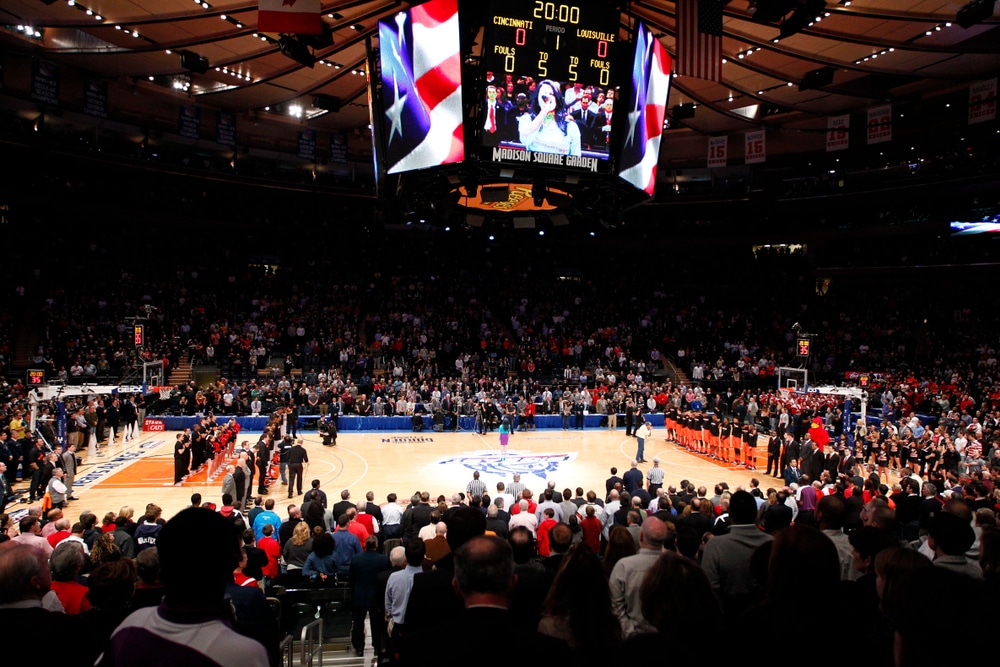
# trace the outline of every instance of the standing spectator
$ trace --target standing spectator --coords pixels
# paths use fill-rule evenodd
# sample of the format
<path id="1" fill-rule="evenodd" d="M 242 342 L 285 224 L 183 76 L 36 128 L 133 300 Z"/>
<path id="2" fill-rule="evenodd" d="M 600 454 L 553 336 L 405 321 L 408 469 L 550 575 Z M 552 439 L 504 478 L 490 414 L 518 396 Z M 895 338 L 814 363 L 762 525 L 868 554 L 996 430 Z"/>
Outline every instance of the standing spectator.
<path id="1" fill-rule="evenodd" d="M 637 554 L 619 560 L 615 565 L 610 576 L 609 583 L 612 607 L 620 622 L 623 636 L 627 637 L 644 632 L 653 631 L 653 627 L 642 615 L 640 596 L 640 591 L 644 575 L 657 561 L 666 538 L 667 529 L 665 523 L 655 518 L 651 518 L 644 522 L 640 532 L 640 548 Z"/>
<path id="2" fill-rule="evenodd" d="M 241 635 L 231 628 L 231 618 L 223 613 L 225 591 L 242 556 L 237 537 L 219 514 L 200 508 L 190 508 L 181 511 L 165 525 L 157 547 L 165 596 L 161 606 L 141 609 L 128 616 L 114 632 L 106 649 L 98 664 L 119 667 L 134 665 L 154 667 L 182 664 L 218 664 L 224 667 L 267 667 L 269 663 L 266 648 L 256 640 Z M 213 637 L 209 646 L 197 640 L 205 635 Z M 198 549 L 191 549 L 191 536 L 198 536 Z"/>
<path id="3" fill-rule="evenodd" d="M 382 639 L 385 634 L 385 616 L 380 611 L 382 603 L 377 596 L 377 580 L 380 573 L 391 570 L 390 558 L 378 552 L 378 539 L 372 535 L 366 540 L 364 552 L 355 556 L 351 561 L 349 575 L 351 590 L 352 614 L 351 643 L 358 656 L 364 653 L 364 627 L 366 615 L 369 620 L 372 636 L 372 643 L 375 655 L 380 656 L 382 649 Z"/>
<path id="4" fill-rule="evenodd" d="M 763 532 L 756 526 L 757 506 L 753 496 L 745 491 L 739 490 L 730 497 L 730 514 L 731 524 L 729 533 L 714 537 L 703 546 L 702 566 L 721 604 L 723 612 L 732 619 L 744 611 L 760 592 L 760 587 L 752 575 L 750 566 L 753 553 L 760 546 L 773 540 L 773 536 Z"/>

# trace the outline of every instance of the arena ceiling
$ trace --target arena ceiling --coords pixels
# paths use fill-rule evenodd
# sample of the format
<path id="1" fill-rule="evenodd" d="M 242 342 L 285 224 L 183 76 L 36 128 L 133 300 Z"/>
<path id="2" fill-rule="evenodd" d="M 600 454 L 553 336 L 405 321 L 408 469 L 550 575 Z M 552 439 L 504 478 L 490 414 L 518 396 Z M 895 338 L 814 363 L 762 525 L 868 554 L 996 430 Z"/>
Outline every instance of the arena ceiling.
<path id="1" fill-rule="evenodd" d="M 323 16 L 333 43 L 315 48 L 316 64 L 311 69 L 281 53 L 277 34 L 257 33 L 257 2 L 240 0 L 5 0 L 0 5 L 0 42 L 5 56 L 3 97 L 16 97 L 10 59 L 39 57 L 85 76 L 109 80 L 109 103 L 118 120 L 140 124 L 155 116 L 176 123 L 176 105 L 190 103 L 238 114 L 241 132 L 262 143 L 270 137 L 292 137 L 302 124 L 323 131 L 341 130 L 351 132 L 351 153 L 357 157 L 370 150 L 365 69 L 366 38 L 377 32 L 377 23 L 408 4 L 383 0 L 323 0 Z M 724 8 L 722 52 L 726 60 L 719 83 L 688 77 L 675 77 L 667 109 L 683 104 L 696 103 L 695 115 L 680 122 L 666 151 L 705 155 L 705 137 L 769 128 L 782 138 L 768 144 L 768 152 L 793 151 L 804 143 L 821 141 L 828 117 L 857 112 L 888 102 L 939 105 L 943 117 L 957 101 L 967 102 L 969 85 L 1000 73 L 1000 21 L 992 0 L 984 0 L 994 15 L 970 27 L 961 27 L 955 18 L 967 2 L 943 0 L 830 0 L 801 31 L 781 39 L 778 22 L 760 22 L 761 15 L 799 6 L 823 7 L 823 0 L 731 0 Z M 647 22 L 673 55 L 676 44 L 676 3 L 668 0 L 637 0 L 622 6 L 620 32 L 623 39 L 637 18 Z M 801 85 L 809 72 L 830 68 L 833 81 L 812 88 Z M 207 59 L 207 72 L 193 72 L 181 65 L 180 52 Z M 339 112 L 315 108 L 316 95 L 339 99 Z M 290 105 L 301 105 L 306 116 L 296 119 L 286 115 Z M 468 0 L 481 10 L 486 0 Z"/>

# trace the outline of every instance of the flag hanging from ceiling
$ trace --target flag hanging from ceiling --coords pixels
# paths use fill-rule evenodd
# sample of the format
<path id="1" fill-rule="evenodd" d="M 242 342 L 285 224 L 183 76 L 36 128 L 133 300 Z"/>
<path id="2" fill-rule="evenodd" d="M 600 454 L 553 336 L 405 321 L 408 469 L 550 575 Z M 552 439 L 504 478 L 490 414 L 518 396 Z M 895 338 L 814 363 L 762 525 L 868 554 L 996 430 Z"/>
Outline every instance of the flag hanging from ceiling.
<path id="1" fill-rule="evenodd" d="M 721 81 L 722 54 L 721 54 L 723 6 L 722 0 L 677 0 L 676 6 L 677 10 L 677 61 L 676 70 L 678 74 L 700 78 L 717 82 Z"/>
<path id="2" fill-rule="evenodd" d="M 322 34 L 321 0 L 259 0 L 258 11 L 258 30 L 262 32 L 272 32 L 290 34 Z"/>
<path id="3" fill-rule="evenodd" d="M 464 155 L 462 107 L 460 33 L 458 19 L 458 0 L 433 0 L 396 14 L 394 18 L 379 22 L 379 35 L 386 144 L 386 162 L 389 174 L 463 161 Z"/>
<path id="4" fill-rule="evenodd" d="M 619 176 L 651 196 L 654 194 L 658 159 L 664 124 L 666 103 L 669 95 L 671 59 L 665 49 L 644 24 L 639 23 L 636 36 L 636 50 L 634 58 L 632 94 L 634 98 L 630 100 L 628 116 L 629 132 L 621 152 Z"/>

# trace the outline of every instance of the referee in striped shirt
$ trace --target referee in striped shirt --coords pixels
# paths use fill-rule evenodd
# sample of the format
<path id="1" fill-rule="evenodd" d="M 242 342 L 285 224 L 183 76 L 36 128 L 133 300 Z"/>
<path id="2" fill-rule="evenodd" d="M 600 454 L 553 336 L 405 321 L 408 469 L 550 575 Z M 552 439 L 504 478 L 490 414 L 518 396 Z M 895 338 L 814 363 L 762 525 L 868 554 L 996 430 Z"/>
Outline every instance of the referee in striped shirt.
<path id="1" fill-rule="evenodd" d="M 477 471 L 473 471 L 473 478 L 467 485 L 467 493 L 470 498 L 484 495 L 487 491 L 487 486 L 480 478 L 480 473 Z"/>
<path id="2" fill-rule="evenodd" d="M 653 466 L 648 471 L 646 476 L 648 483 L 648 491 L 651 496 L 655 497 L 658 489 L 662 487 L 664 476 L 664 470 L 658 466 L 660 462 L 659 457 L 654 457 L 653 461 Z"/>

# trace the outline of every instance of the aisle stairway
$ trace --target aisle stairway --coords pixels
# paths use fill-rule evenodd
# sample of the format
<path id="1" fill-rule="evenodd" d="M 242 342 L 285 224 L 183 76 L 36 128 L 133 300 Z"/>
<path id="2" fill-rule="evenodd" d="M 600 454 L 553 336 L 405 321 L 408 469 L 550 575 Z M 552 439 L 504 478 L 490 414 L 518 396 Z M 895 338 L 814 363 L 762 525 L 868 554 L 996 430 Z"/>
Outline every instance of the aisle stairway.
<path id="1" fill-rule="evenodd" d="M 193 364 L 192 366 L 190 351 L 186 351 L 175 367 L 171 369 L 168 381 L 169 385 L 174 386 L 181 384 L 186 384 L 193 379 Z"/>

